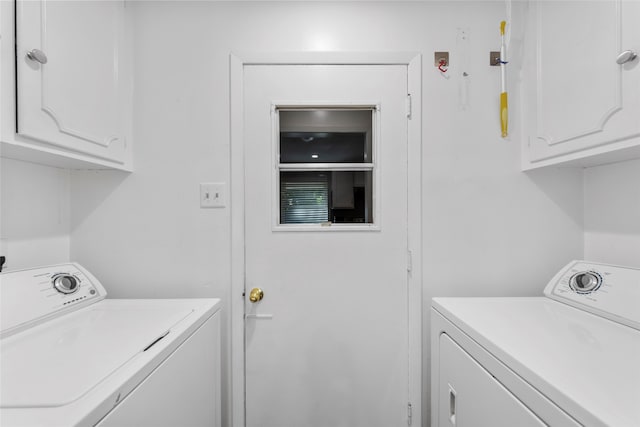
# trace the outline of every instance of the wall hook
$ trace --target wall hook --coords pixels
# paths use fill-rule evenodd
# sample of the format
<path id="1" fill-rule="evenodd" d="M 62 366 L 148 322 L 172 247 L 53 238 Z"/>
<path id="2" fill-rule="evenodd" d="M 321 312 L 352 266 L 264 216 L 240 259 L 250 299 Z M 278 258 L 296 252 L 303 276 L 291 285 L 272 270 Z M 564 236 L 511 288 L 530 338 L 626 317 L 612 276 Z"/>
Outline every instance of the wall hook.
<path id="1" fill-rule="evenodd" d="M 447 72 L 449 64 L 449 52 L 445 51 L 438 51 L 434 52 L 434 66 L 443 74 Z"/>
<path id="2" fill-rule="evenodd" d="M 440 72 L 445 73 L 448 71 L 447 62 L 445 59 L 440 59 L 440 60 L 437 67 Z"/>

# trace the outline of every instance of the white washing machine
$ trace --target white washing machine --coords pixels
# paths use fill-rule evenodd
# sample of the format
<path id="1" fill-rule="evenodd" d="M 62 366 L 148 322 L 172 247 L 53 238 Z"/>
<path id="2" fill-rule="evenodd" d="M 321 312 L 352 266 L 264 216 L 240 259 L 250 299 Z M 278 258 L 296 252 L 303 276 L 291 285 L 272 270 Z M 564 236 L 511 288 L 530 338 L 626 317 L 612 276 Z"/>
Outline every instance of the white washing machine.
<path id="1" fill-rule="evenodd" d="M 432 426 L 480 427 L 579 426 L 640 427 L 640 270 L 631 268 L 579 261 L 573 261 L 559 272 L 544 289 L 544 297 L 518 298 L 434 298 L 432 303 L 431 352 L 432 356 L 431 415 Z"/>
<path id="2" fill-rule="evenodd" d="M 105 299 L 107 294 L 100 282 L 78 264 L 70 263 L 55 266 L 0 273 L 0 423 L 2 427 L 25 426 L 154 426 L 220 426 L 220 327 L 218 299 L 169 299 L 143 300 Z"/>

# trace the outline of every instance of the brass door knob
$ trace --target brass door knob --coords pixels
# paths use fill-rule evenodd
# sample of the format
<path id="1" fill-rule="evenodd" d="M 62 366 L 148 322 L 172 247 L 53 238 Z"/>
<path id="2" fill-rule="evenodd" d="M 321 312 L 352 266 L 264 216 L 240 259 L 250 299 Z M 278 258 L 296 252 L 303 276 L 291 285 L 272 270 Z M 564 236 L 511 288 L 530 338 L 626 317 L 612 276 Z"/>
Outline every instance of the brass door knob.
<path id="1" fill-rule="evenodd" d="M 249 298 L 250 302 L 255 303 L 263 299 L 264 295 L 264 293 L 262 289 L 258 288 L 254 288 L 250 291 Z"/>

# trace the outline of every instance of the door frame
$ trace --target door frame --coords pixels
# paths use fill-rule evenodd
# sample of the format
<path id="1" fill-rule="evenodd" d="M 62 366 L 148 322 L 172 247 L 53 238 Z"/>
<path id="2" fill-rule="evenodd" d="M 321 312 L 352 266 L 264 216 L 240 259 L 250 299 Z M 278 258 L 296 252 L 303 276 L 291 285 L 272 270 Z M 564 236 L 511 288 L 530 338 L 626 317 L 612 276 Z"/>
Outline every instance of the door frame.
<path id="1" fill-rule="evenodd" d="M 421 54 L 414 52 L 243 52 L 230 54 L 229 70 L 230 84 L 230 214 L 231 224 L 230 319 L 231 327 L 229 360 L 231 394 L 229 407 L 231 426 L 245 427 L 245 364 L 244 319 L 245 299 L 243 295 L 245 283 L 245 205 L 243 111 L 243 71 L 245 66 L 259 65 L 407 65 L 407 85 L 408 89 L 407 106 L 408 155 L 407 168 L 407 240 L 408 248 L 407 259 L 408 281 L 408 384 L 411 407 L 410 414 L 413 425 L 421 426 L 422 416 L 422 216 L 422 146 L 422 106 L 422 61 Z"/>

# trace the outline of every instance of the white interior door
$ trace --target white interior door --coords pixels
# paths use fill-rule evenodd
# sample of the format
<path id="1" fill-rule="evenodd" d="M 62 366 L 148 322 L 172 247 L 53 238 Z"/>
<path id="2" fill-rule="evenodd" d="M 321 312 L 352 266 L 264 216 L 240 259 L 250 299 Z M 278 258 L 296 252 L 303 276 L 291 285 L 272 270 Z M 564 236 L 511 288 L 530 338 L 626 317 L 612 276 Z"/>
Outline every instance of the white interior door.
<path id="1" fill-rule="evenodd" d="M 351 427 L 406 426 L 409 386 L 407 259 L 407 65 L 250 65 L 244 67 L 243 85 L 245 166 L 245 286 L 246 426 L 253 427 L 347 426 Z M 280 140 L 282 110 L 315 107 L 322 112 L 331 106 L 338 110 L 368 111 L 372 118 L 372 132 L 366 165 L 344 165 L 347 170 L 362 168 L 372 177 L 365 187 L 368 214 L 362 223 L 338 224 L 333 213 L 324 224 L 280 224 L 283 218 L 280 170 Z M 257 303 L 248 300 L 252 288 L 262 288 L 265 297 Z"/>

